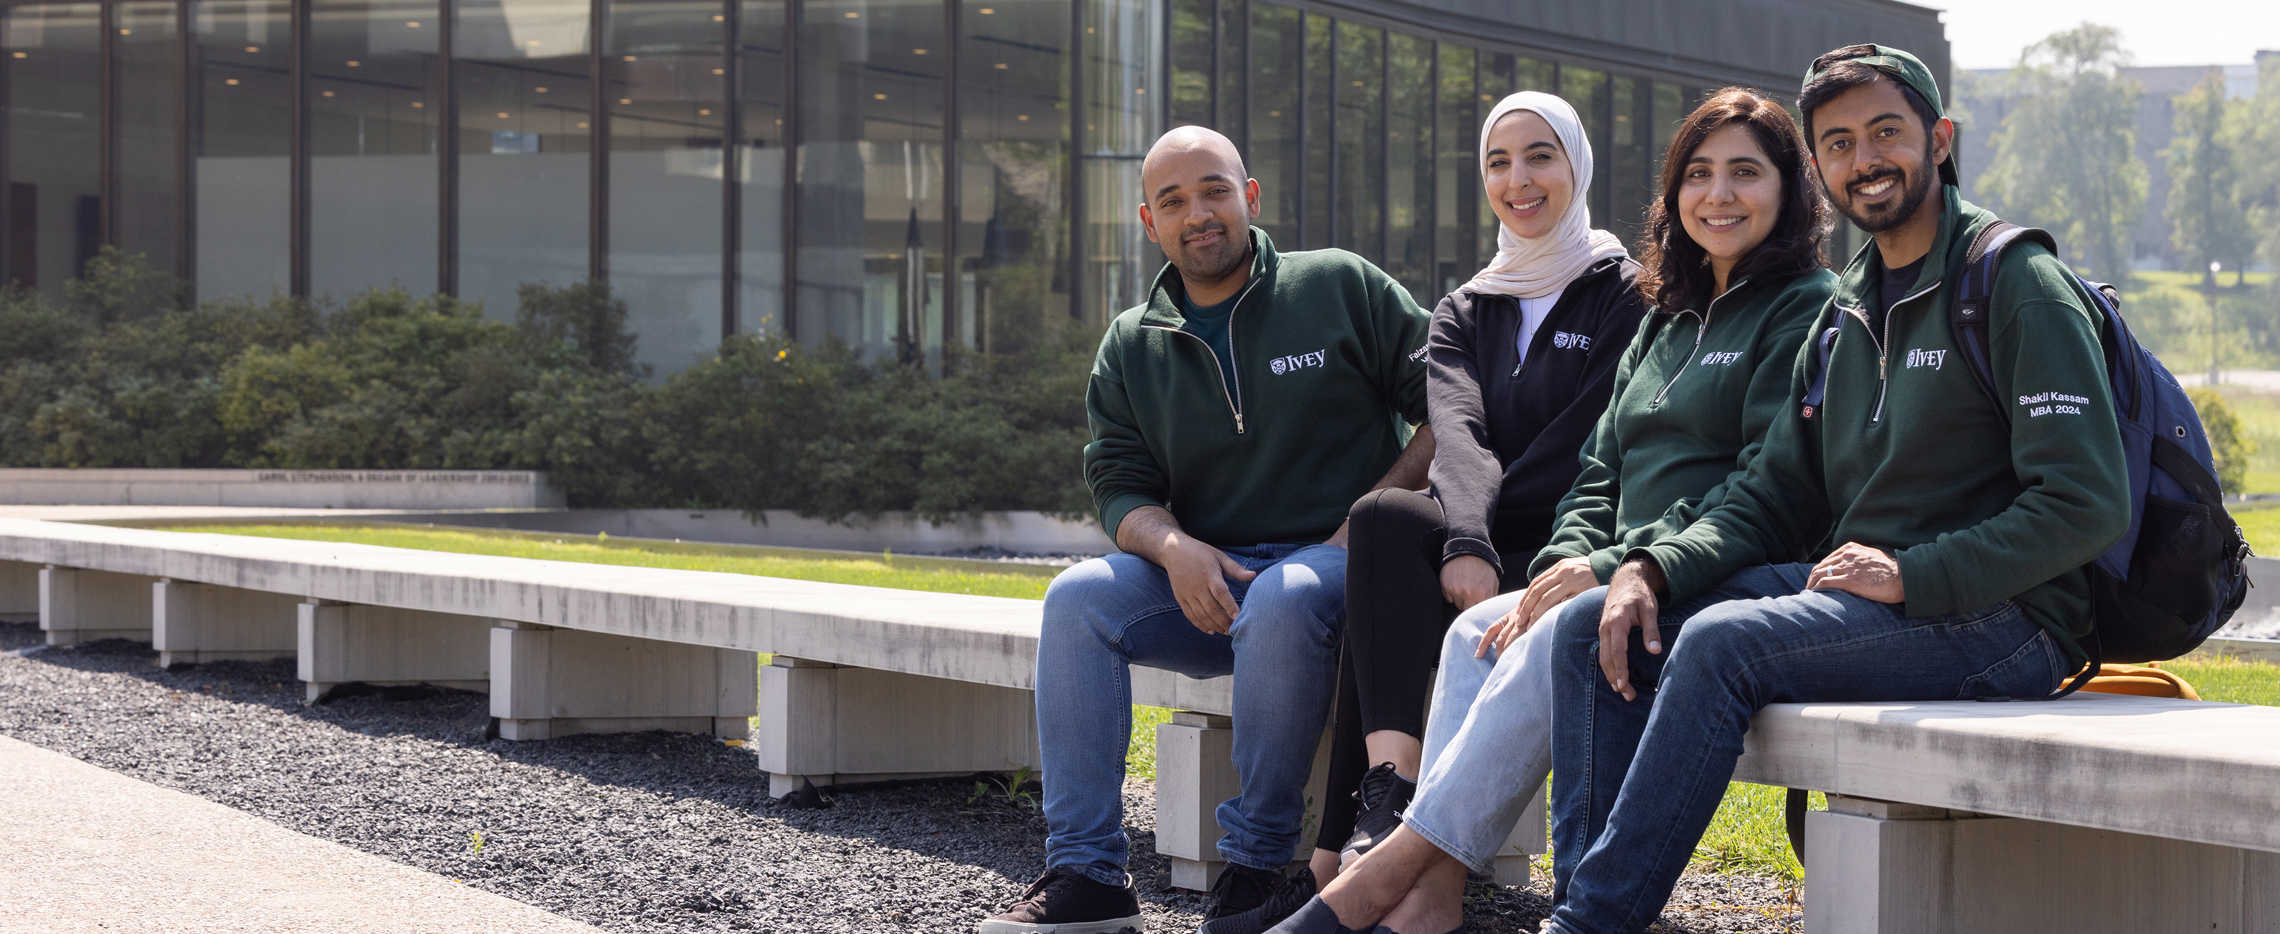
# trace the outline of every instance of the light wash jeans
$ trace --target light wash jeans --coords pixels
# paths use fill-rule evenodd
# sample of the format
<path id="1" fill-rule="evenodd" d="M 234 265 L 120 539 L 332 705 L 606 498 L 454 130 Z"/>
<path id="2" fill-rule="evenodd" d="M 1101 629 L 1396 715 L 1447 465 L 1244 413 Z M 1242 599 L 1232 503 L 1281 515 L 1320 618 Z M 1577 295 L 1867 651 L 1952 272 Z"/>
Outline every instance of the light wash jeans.
<path id="1" fill-rule="evenodd" d="M 1139 664 L 1202 679 L 1233 674 L 1233 760 L 1243 788 L 1215 812 L 1226 834 L 1218 843 L 1219 854 L 1233 864 L 1276 870 L 1290 862 L 1300 833 L 1306 782 L 1335 688 L 1338 638 L 1343 618 L 1346 550 L 1333 546 L 1262 545 L 1224 550 L 1241 565 L 1259 573 L 1251 582 L 1227 581 L 1240 606 L 1229 635 L 1212 635 L 1194 628 L 1177 604 L 1167 574 L 1152 562 L 1122 552 L 1082 562 L 1057 576 L 1045 596 L 1035 687 L 1047 830 L 1047 863 L 1110 885 L 1124 885 L 1129 842 L 1122 826 L 1122 787 L 1131 728 L 1129 665 Z"/>
<path id="2" fill-rule="evenodd" d="M 1787 564 L 1745 569 L 1707 595 L 1659 615 L 1665 654 L 1649 655 L 1635 632 L 1629 642 L 1629 668 L 1639 699 L 1628 702 L 1609 688 L 1598 664 L 1598 630 L 1605 589 L 1580 594 L 1558 614 L 1550 658 L 1558 717 L 1553 730 L 1554 763 L 1561 776 L 1553 795 L 1555 890 L 1563 892 L 1545 930 L 1562 934 L 1631 934 L 1655 921 L 1726 790 L 1752 716 L 1766 705 L 1782 702 L 1947 700 L 2043 696 L 2070 673 L 2059 645 L 2009 601 L 1963 614 L 1918 618 L 1902 616 L 1900 608 L 1836 591 L 1803 590 L 1811 565 Z"/>
<path id="3" fill-rule="evenodd" d="M 1501 653 L 1475 659 L 1475 649 L 1489 625 L 1518 605 L 1522 590 L 1495 596 L 1467 610 L 1453 622 L 1445 637 L 1424 742 L 1424 767 L 1417 792 L 1402 818 L 1405 825 L 1450 856 L 1478 872 L 1493 872 L 1494 859 L 1534 795 L 1538 795 L 1551 767 L 1552 694 L 1546 666 L 1554 608 Z"/>

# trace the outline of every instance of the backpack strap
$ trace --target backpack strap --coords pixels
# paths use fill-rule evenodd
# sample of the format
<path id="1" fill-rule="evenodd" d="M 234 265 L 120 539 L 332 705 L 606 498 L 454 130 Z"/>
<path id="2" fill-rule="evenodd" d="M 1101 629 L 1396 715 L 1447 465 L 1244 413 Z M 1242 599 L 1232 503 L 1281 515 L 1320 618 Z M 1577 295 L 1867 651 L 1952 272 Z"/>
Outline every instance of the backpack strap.
<path id="1" fill-rule="evenodd" d="M 1834 344 L 1840 331 L 1839 326 L 1829 326 L 1814 339 L 1815 357 L 1811 367 L 1807 389 L 1801 401 L 1801 416 L 1808 420 L 1815 418 L 1824 401 L 1827 387 L 1829 366 Z"/>
<path id="2" fill-rule="evenodd" d="M 2055 241 L 2045 230 L 2017 226 L 1999 219 L 1982 228 L 1967 248 L 1956 300 L 1951 307 L 1951 331 L 1977 383 L 2006 423 L 2010 420 L 2010 408 L 2004 404 L 1993 379 L 1989 335 L 1993 291 L 2003 251 L 2012 244 L 2023 241 L 2039 243 L 2056 253 Z"/>

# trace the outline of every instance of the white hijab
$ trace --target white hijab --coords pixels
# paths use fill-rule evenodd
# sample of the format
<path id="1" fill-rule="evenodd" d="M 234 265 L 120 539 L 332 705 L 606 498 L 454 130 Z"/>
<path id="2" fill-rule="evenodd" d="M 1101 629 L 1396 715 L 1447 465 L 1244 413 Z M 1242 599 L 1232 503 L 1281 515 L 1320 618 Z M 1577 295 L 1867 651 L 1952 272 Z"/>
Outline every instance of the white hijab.
<path id="1" fill-rule="evenodd" d="M 1476 293 L 1514 295 L 1525 298 L 1538 298 L 1559 293 L 1577 276 L 1602 258 L 1628 255 L 1620 240 L 1612 233 L 1592 228 L 1586 202 L 1593 171 L 1592 149 L 1573 106 L 1559 96 L 1535 91 L 1523 91 L 1509 95 L 1494 106 L 1481 127 L 1479 160 L 1485 165 L 1490 130 L 1505 116 L 1523 110 L 1537 114 L 1551 126 L 1569 161 L 1574 179 L 1569 202 L 1553 229 L 1541 238 L 1523 239 L 1499 223 L 1497 239 L 1498 251 L 1491 262 L 1459 289 Z"/>

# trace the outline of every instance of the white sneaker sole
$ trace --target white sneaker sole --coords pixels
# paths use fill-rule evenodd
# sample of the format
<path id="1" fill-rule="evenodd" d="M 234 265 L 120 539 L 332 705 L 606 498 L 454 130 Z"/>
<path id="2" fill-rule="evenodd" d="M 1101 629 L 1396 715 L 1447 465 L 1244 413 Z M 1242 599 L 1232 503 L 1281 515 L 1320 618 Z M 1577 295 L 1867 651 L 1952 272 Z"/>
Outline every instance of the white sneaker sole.
<path id="1" fill-rule="evenodd" d="M 1134 915 L 1123 918 L 1096 921 L 1038 924 L 989 919 L 981 922 L 976 934 L 1142 934 L 1142 916 Z"/>

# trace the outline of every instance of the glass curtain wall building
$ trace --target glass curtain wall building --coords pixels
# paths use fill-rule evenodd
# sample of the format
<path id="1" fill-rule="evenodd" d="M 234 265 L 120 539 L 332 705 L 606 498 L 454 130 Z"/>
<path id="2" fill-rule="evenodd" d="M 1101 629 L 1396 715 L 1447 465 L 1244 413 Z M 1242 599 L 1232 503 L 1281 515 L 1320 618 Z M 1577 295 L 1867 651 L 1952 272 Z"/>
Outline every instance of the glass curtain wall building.
<path id="1" fill-rule="evenodd" d="M 1234 137 L 1263 186 L 1263 225 L 1284 248 L 1347 247 L 1379 263 L 1428 303 L 1469 276 L 1493 249 L 1494 220 L 1480 198 L 1474 152 L 1480 115 L 1513 89 L 1555 89 L 1579 106 L 1599 159 L 1588 202 L 1601 226 L 1635 238 L 1667 130 L 1706 90 L 1735 82 L 1790 96 L 1803 63 L 1825 48 L 1867 38 L 1915 47 L 1944 72 L 1947 47 L 1934 12 L 1886 0 L 1835 0 L 1856 15 L 1841 26 L 1812 0 L 1690 5 L 1648 0 L 1528 5 L 1529 23 L 1470 0 L 1357 4 L 1237 0 L 0 0 L 0 278 L 53 295 L 105 244 L 139 252 L 192 283 L 199 299 L 290 294 L 340 300 L 378 286 L 456 295 L 510 318 L 520 285 L 607 280 L 630 307 L 645 361 L 668 373 L 700 358 L 731 333 L 762 332 L 935 362 L 951 346 L 989 353 L 1016 347 L 1048 316 L 1095 327 L 1138 299 L 1163 260 L 1136 223 L 1139 159 L 1164 127 L 1199 122 Z"/>

